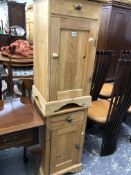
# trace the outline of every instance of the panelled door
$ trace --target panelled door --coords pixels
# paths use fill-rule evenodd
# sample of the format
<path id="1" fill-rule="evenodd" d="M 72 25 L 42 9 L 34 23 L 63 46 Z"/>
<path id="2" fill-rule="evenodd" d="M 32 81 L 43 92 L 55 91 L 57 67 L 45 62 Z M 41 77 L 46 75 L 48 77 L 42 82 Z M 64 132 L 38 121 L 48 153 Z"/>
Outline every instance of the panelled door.
<path id="1" fill-rule="evenodd" d="M 82 122 L 78 122 L 73 125 L 71 124 L 70 126 L 66 127 L 62 127 L 58 129 L 52 130 L 51 135 L 51 150 L 50 165 L 51 165 L 50 169 L 50 173 L 52 174 L 56 172 L 64 169 L 65 168 L 69 167 L 78 163 L 78 157 L 80 146 L 80 136 L 82 128 Z"/>
<path id="2" fill-rule="evenodd" d="M 61 100 L 69 98 L 79 97 L 85 95 L 89 95 L 89 92 L 87 92 L 88 87 L 87 86 L 89 83 L 89 75 L 91 71 L 88 65 L 91 67 L 91 61 L 93 61 L 94 57 L 93 53 L 95 53 L 94 44 L 95 46 L 95 33 L 92 29 L 92 25 L 93 21 L 87 19 L 69 18 L 56 17 L 52 17 L 51 20 L 51 59 L 50 64 L 51 68 L 50 77 L 50 100 Z"/>

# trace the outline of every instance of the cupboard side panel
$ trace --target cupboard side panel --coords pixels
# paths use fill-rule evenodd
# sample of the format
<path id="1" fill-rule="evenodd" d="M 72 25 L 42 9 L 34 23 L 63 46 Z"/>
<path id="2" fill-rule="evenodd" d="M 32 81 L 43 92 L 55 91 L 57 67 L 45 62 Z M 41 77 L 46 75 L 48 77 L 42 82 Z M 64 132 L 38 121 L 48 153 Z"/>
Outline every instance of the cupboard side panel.
<path id="1" fill-rule="evenodd" d="M 85 65 L 85 71 L 84 75 L 83 88 L 83 95 L 88 95 L 90 94 L 90 90 L 92 81 L 92 77 L 94 65 L 94 62 L 96 53 L 96 49 L 98 37 L 99 28 L 100 20 L 92 20 L 91 23 L 91 29 L 90 36 L 88 42 L 89 43 L 88 52 L 87 56 L 88 58 Z"/>
<path id="2" fill-rule="evenodd" d="M 49 72 L 50 74 L 49 67 L 49 45 L 49 17 L 48 13 L 49 5 L 49 1 L 47 0 L 36 0 L 38 1 L 34 1 L 34 82 L 35 86 L 40 93 L 44 98 L 47 101 L 49 101 Z"/>

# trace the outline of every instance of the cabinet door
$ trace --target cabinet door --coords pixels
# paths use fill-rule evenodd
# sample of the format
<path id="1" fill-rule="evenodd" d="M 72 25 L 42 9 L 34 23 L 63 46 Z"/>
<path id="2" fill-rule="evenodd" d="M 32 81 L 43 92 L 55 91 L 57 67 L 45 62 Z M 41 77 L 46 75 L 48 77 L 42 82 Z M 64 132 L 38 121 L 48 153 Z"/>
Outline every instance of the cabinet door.
<path id="1" fill-rule="evenodd" d="M 51 165 L 50 169 L 50 173 L 53 173 L 59 171 L 63 169 L 71 166 L 75 164 L 77 164 L 79 150 L 80 148 L 80 136 L 82 128 L 82 122 L 72 125 L 72 123 L 70 126 L 57 129 L 52 131 L 51 136 L 51 154 L 50 165 Z"/>
<path id="2" fill-rule="evenodd" d="M 51 27 L 51 65 L 50 94 L 50 100 L 61 100 L 63 99 L 77 97 L 85 95 L 89 95 L 89 90 L 88 86 L 89 84 L 90 74 L 92 73 L 92 69 L 94 61 L 95 53 L 95 48 L 94 46 L 96 42 L 95 38 L 97 29 L 97 24 L 98 26 L 97 20 L 84 20 L 76 18 L 66 18 L 52 17 L 51 22 L 52 26 Z"/>
<path id="3" fill-rule="evenodd" d="M 8 9 L 9 23 L 9 27 L 16 25 L 20 26 L 21 27 L 25 30 L 26 29 L 25 24 L 25 7 L 26 3 L 9 2 L 8 2 Z"/>

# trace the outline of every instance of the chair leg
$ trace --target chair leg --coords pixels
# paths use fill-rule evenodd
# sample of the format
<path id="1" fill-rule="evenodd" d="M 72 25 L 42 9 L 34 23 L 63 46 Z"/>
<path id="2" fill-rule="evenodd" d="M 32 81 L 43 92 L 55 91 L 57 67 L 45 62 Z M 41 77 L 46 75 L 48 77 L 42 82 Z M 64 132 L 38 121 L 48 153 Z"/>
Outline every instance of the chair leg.
<path id="1" fill-rule="evenodd" d="M 0 79 L 0 100 L 2 100 L 2 81 Z"/>
<path id="2" fill-rule="evenodd" d="M 23 158 L 24 162 L 27 162 L 28 161 L 27 152 L 27 147 L 24 147 L 24 151 Z"/>
<path id="3" fill-rule="evenodd" d="M 38 175 L 40 167 L 42 157 L 42 153 L 40 148 L 36 155 L 36 162 L 35 171 L 35 175 Z"/>

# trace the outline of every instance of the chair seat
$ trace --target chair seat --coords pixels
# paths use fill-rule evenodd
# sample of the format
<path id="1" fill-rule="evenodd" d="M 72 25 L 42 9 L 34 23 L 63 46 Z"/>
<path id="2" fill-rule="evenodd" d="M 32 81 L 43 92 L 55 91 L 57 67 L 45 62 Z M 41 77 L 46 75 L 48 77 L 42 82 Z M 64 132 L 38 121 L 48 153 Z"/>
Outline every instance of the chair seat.
<path id="1" fill-rule="evenodd" d="M 7 78 L 7 73 L 3 66 L 4 65 L 0 65 L 0 72 L 1 78 L 2 80 L 6 78 Z"/>
<path id="2" fill-rule="evenodd" d="M 106 97 L 108 97 L 106 98 L 111 97 L 112 92 L 113 88 L 113 84 L 109 83 L 104 83 L 104 84 L 100 92 L 100 96 Z"/>
<path id="3" fill-rule="evenodd" d="M 93 107 L 89 108 L 88 112 L 87 116 L 88 114 L 88 118 L 94 121 L 101 123 L 105 123 L 107 118 L 109 108 L 110 104 L 110 102 L 106 100 L 96 100 L 98 101 L 94 101 L 92 102 L 92 106 Z"/>
<path id="4" fill-rule="evenodd" d="M 33 76 L 33 68 L 31 67 L 26 67 L 24 68 L 16 68 L 12 70 L 13 74 L 13 77 L 24 76 Z"/>

